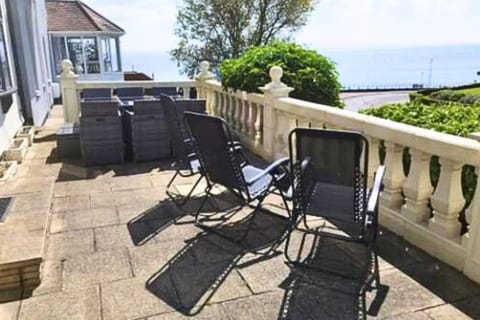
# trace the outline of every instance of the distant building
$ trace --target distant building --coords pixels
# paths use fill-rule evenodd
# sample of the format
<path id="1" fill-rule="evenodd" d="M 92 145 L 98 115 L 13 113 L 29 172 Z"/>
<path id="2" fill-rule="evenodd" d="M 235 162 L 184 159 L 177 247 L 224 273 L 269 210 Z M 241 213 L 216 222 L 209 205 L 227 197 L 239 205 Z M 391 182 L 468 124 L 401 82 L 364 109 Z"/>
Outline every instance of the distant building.
<path id="1" fill-rule="evenodd" d="M 52 86 L 52 77 L 50 71 L 50 59 L 48 45 L 47 22 L 46 17 L 45 0 L 16 0 L 14 1 L 6 1 L 11 37 L 13 56 L 17 80 L 21 109 L 25 121 L 38 126 L 42 125 L 46 118 L 53 103 Z"/>
<path id="2" fill-rule="evenodd" d="M 120 27 L 80 1 L 69 0 L 46 0 L 48 23 L 48 32 L 50 37 L 51 61 L 51 71 L 52 79 L 58 81 L 56 77 L 61 71 L 61 60 L 68 59 L 72 61 L 76 73 L 80 79 L 99 80 L 123 80 L 120 46 L 120 37 L 126 32 Z"/>

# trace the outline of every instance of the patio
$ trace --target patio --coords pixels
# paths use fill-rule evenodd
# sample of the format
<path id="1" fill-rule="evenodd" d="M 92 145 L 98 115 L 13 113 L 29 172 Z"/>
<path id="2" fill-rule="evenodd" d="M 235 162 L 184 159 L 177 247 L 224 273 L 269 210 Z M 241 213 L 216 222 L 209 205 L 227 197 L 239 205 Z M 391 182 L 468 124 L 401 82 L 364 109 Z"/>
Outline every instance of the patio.
<path id="1" fill-rule="evenodd" d="M 55 155 L 55 130 L 63 120 L 60 106 L 56 106 L 46 124 L 36 135 L 36 141 L 11 183 L 0 185 L 0 195 L 15 195 L 17 199 L 8 217 L 29 224 L 28 230 L 42 230 L 42 218 L 37 225 L 31 211 L 43 212 L 47 218 L 43 220 L 47 235 L 44 247 L 40 248 L 43 258 L 41 284 L 35 290 L 11 294 L 23 295 L 24 299 L 0 304 L 0 319 L 50 319 L 185 319 L 185 313 L 196 313 L 194 319 L 355 319 L 363 301 L 358 295 L 358 284 L 326 273 L 299 272 L 286 266 L 281 246 L 278 253 L 268 257 L 245 252 L 242 248 L 196 227 L 188 214 L 195 206 L 195 199 L 181 211 L 166 199 L 165 188 L 172 174 L 167 163 L 128 164 L 108 167 L 84 168 L 77 163 L 61 163 Z M 480 319 L 480 287 L 460 272 L 434 258 L 388 231 L 381 230 L 378 241 L 382 288 L 367 294 L 365 309 L 370 311 L 372 319 Z M 244 244 L 252 250 L 282 237 L 284 222 L 279 198 L 270 197 L 266 205 L 267 211 L 259 215 L 255 227 Z M 356 248 L 329 241 L 322 246 L 324 262 L 331 268 L 350 268 L 361 255 Z M 218 196 L 209 206 L 210 210 L 226 210 L 234 205 L 234 198 L 218 189 Z M 192 181 L 184 180 L 178 188 L 182 193 Z M 2 237 L 2 256 L 8 238 Z"/>

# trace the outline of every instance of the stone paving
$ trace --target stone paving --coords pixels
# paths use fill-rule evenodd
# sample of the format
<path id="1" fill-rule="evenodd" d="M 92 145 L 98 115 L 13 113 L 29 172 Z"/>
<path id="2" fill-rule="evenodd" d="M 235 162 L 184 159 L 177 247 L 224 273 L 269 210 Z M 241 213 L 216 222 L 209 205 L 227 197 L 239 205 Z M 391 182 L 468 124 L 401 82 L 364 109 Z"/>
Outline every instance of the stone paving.
<path id="1" fill-rule="evenodd" d="M 269 254 L 248 252 L 268 248 L 268 244 L 282 237 L 286 225 L 279 198 L 269 197 L 264 210 L 257 215 L 252 230 L 240 246 L 196 226 L 191 215 L 200 199 L 194 199 L 180 210 L 166 197 L 165 188 L 172 174 L 166 163 L 148 163 L 84 169 L 75 161 L 63 163 L 56 159 L 54 141 L 38 139 L 34 152 L 46 155 L 45 160 L 20 165 L 18 178 L 24 175 L 44 174 L 55 179 L 48 223 L 48 235 L 45 247 L 41 285 L 23 300 L 0 304 L 0 320 L 55 319 L 117 320 L 205 319 L 356 319 L 361 305 L 367 310 L 369 319 L 480 319 L 480 287 L 457 272 L 387 231 L 381 229 L 378 244 L 382 286 L 366 294 L 364 303 L 356 281 L 327 272 L 317 272 L 289 267 L 283 255 L 284 244 Z M 333 241 L 324 241 L 320 263 L 339 269 L 357 265 L 362 255 L 357 248 Z M 216 197 L 205 207 L 205 213 L 226 212 L 236 206 L 235 198 L 218 188 Z M 236 235 L 242 224 L 241 220 L 235 229 L 226 224 L 219 228 L 225 234 Z M 184 178 L 177 189 L 181 193 L 192 181 Z M 244 208 L 234 216 L 238 219 L 253 209 Z M 299 235 L 292 236 L 292 249 L 299 240 Z M 37 137 L 47 136 L 43 130 Z"/>

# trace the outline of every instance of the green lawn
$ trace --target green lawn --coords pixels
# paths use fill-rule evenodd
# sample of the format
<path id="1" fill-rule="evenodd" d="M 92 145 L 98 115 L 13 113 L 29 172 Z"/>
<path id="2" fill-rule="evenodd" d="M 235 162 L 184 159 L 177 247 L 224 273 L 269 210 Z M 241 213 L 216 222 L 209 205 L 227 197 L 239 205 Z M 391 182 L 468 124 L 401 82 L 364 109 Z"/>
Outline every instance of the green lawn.
<path id="1" fill-rule="evenodd" d="M 476 87 L 478 88 L 473 88 L 467 89 L 459 90 L 457 91 L 465 94 L 468 95 L 480 96 L 480 87 Z"/>

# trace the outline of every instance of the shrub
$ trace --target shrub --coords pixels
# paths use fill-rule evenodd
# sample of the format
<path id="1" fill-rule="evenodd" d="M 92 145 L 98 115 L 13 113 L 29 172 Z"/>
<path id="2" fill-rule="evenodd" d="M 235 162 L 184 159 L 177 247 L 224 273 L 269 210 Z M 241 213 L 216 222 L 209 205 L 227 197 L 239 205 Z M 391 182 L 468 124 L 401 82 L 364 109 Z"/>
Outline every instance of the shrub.
<path id="1" fill-rule="evenodd" d="M 282 82 L 294 88 L 291 97 L 338 107 L 343 107 L 339 97 L 340 89 L 336 67 L 332 61 L 313 50 L 308 50 L 292 43 L 287 43 L 278 41 L 270 45 L 251 47 L 239 58 L 226 60 L 219 66 L 222 77 L 222 85 L 226 88 L 251 92 L 260 92 L 258 88 L 270 82 L 269 69 L 276 65 L 282 67 L 283 73 Z"/>
<path id="2" fill-rule="evenodd" d="M 437 131 L 459 136 L 465 136 L 470 133 L 480 131 L 480 106 L 452 103 L 441 105 L 427 105 L 416 102 L 404 104 L 396 104 L 386 105 L 379 108 L 370 108 L 362 111 L 362 113 L 378 117 Z M 468 206 L 473 196 L 476 186 L 477 178 L 473 166 L 464 166 L 462 173 L 462 189 Z M 435 187 L 439 179 L 440 169 L 440 165 L 438 161 L 438 157 L 433 156 L 431 160 L 430 173 L 432 183 Z M 407 150 L 404 153 L 404 166 L 408 172 L 410 162 L 410 158 Z"/>

